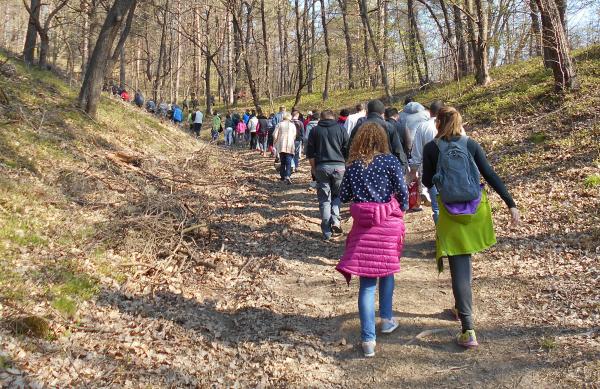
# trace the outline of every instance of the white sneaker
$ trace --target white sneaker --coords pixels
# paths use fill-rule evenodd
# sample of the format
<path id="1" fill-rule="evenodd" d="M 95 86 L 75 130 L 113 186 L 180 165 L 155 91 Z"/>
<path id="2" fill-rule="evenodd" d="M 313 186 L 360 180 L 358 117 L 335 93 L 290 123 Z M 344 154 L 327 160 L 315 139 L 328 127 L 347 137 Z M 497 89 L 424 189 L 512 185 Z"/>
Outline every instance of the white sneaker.
<path id="1" fill-rule="evenodd" d="M 372 341 L 362 342 L 362 346 L 363 352 L 365 357 L 371 357 L 375 356 L 375 351 L 376 341 Z"/>
<path id="2" fill-rule="evenodd" d="M 391 333 L 392 332 L 396 329 L 397 329 L 399 325 L 394 317 L 393 319 L 382 319 L 381 324 L 381 332 L 385 334 Z"/>

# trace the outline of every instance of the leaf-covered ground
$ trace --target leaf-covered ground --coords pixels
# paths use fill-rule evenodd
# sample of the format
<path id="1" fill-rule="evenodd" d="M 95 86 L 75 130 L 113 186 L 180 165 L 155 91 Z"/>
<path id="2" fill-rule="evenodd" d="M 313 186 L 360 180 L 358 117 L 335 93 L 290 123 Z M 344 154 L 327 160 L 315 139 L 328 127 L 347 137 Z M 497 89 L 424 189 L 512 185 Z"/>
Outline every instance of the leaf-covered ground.
<path id="1" fill-rule="evenodd" d="M 0 106 L 0 381 L 4 386 L 87 387 L 579 387 L 600 382 L 599 242 L 599 116 L 590 108 L 600 101 L 594 81 L 600 78 L 598 51 L 593 49 L 579 58 L 584 90 L 561 101 L 548 100 L 531 111 L 517 111 L 488 122 L 481 119 L 489 109 L 478 104 L 468 117 L 470 134 L 481 141 L 523 212 L 523 226 L 509 229 L 507 212 L 497 195 L 491 196 L 499 244 L 474 258 L 474 281 L 476 325 L 482 346 L 466 353 L 452 343 L 459 325 L 446 314 L 453 301 L 448 274 L 437 275 L 433 261 L 433 224 L 427 212 L 407 215 L 408 242 L 396 282 L 394 309 L 402 324 L 394 334 L 378 337 L 377 358 L 366 360 L 360 354 L 355 278 L 349 288 L 333 268 L 343 249 L 343 239 L 325 243 L 320 238 L 316 194 L 308 189 L 307 163 L 290 188 L 279 183 L 271 160 L 244 149 L 231 150 L 194 141 L 180 130 L 162 125 L 131 107 L 106 99 L 97 122 L 92 122 L 72 106 L 73 91 L 47 73 L 18 68 L 15 75 L 0 74 L 0 85 L 12 101 Z M 498 97 L 506 87 L 497 76 Z"/>

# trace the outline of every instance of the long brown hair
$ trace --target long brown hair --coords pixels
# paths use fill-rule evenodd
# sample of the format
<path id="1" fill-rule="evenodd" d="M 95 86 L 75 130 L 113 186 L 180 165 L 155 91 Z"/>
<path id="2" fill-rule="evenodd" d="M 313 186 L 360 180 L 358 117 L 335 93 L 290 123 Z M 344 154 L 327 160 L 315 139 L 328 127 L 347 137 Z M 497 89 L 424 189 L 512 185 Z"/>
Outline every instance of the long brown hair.
<path id="1" fill-rule="evenodd" d="M 448 141 L 453 137 L 462 135 L 463 131 L 462 122 L 462 118 L 460 114 L 456 108 L 450 106 L 446 106 L 441 108 L 437 114 L 436 119 L 436 126 L 438 130 L 436 137 Z"/>
<path id="2" fill-rule="evenodd" d="M 349 154 L 348 163 L 350 164 L 356 161 L 362 161 L 367 166 L 371 163 L 376 155 L 389 153 L 389 147 L 387 134 L 379 124 L 372 122 L 367 122 L 358 128 L 358 132 L 352 142 Z"/>

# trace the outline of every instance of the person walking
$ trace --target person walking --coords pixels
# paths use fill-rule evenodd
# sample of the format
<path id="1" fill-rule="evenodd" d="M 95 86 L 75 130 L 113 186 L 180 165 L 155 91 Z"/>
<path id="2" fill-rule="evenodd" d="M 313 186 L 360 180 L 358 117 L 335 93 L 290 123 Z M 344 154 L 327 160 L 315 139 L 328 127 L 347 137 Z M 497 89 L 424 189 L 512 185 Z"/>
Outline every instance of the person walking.
<path id="1" fill-rule="evenodd" d="M 480 173 L 486 182 L 498 193 L 509 209 L 513 225 L 518 225 L 520 216 L 514 201 L 500 178 L 489 164 L 482 148 L 476 141 L 464 135 L 461 115 L 455 108 L 447 106 L 440 109 L 436 117 L 437 134 L 434 140 L 426 144 L 423 151 L 423 184 L 428 188 L 436 186 L 441 200 L 438 221 L 436 225 L 436 257 L 439 272 L 443 271 L 443 256 L 448 258 L 455 304 L 453 311 L 460 318 L 462 329 L 456 339 L 458 344 L 467 348 L 479 346 L 474 328 L 472 302 L 472 254 L 488 248 L 496 243 L 491 216 L 491 211 L 486 192 L 480 182 Z"/>
<path id="2" fill-rule="evenodd" d="M 292 116 L 286 112 L 282 116 L 282 121 L 276 125 L 273 135 L 274 139 L 274 146 L 279 153 L 279 157 L 281 164 L 280 171 L 281 181 L 284 181 L 286 184 L 291 185 L 291 170 L 295 149 L 296 127 L 292 120 Z"/>
<path id="3" fill-rule="evenodd" d="M 176 104 L 174 103 L 172 107 L 173 112 L 172 119 L 175 125 L 179 127 L 181 124 L 183 120 L 183 112 L 181 108 Z"/>
<path id="4" fill-rule="evenodd" d="M 410 167 L 410 180 L 417 180 L 421 194 L 421 202 L 429 203 L 432 208 L 432 216 L 435 224 L 439 216 L 439 208 L 437 200 L 437 191 L 435 185 L 430 188 L 425 187 L 422 183 L 422 176 L 423 172 L 422 168 L 423 152 L 425 145 L 434 139 L 437 133 L 436 122 L 436 117 L 440 109 L 445 105 L 441 100 L 435 100 L 430 105 L 428 111 L 430 115 L 430 119 L 419 123 L 416 127 L 411 156 Z"/>
<path id="5" fill-rule="evenodd" d="M 302 152 L 302 148 L 304 136 L 304 125 L 300 117 L 300 112 L 297 110 L 292 110 L 292 121 L 296 128 L 296 135 L 294 143 L 294 156 L 293 161 L 294 165 L 293 168 L 293 172 L 297 172 L 299 168 L 299 163 L 301 156 Z"/>
<path id="6" fill-rule="evenodd" d="M 278 124 L 283 121 L 283 116 L 286 112 L 286 107 L 284 106 L 280 106 L 280 109 L 278 113 L 276 113 L 273 119 L 273 123 L 274 129 L 277 124 Z"/>
<path id="7" fill-rule="evenodd" d="M 345 126 L 346 121 L 347 121 L 349 114 L 349 110 L 347 109 L 342 109 L 339 114 L 338 120 L 338 124 Z"/>
<path id="8" fill-rule="evenodd" d="M 406 129 L 408 142 L 409 156 L 409 161 L 410 161 L 412 149 L 414 141 L 416 130 L 417 125 L 424 121 L 429 120 L 430 116 L 425 107 L 421 104 L 417 102 L 413 101 L 405 106 L 403 110 L 404 115 L 403 120 L 404 125 Z"/>
<path id="9" fill-rule="evenodd" d="M 204 115 L 202 111 L 198 109 L 193 114 L 193 130 L 195 134 L 196 138 L 199 138 L 203 123 L 203 119 Z"/>
<path id="10" fill-rule="evenodd" d="M 247 130 L 247 127 L 243 120 L 239 120 L 237 123 L 235 130 L 236 132 L 236 141 L 240 143 L 240 144 L 244 143 L 245 139 L 245 134 Z"/>
<path id="11" fill-rule="evenodd" d="M 370 100 L 367 106 L 367 116 L 359 119 L 350 136 L 350 144 L 352 144 L 354 137 L 360 132 L 363 125 L 367 123 L 376 123 L 384 129 L 388 137 L 388 146 L 391 153 L 396 156 L 403 166 L 403 171 L 406 172 L 408 168 L 406 162 L 406 157 L 403 157 L 403 150 L 399 135 L 395 128 L 384 120 L 385 105 L 379 100 Z"/>
<path id="12" fill-rule="evenodd" d="M 223 131 L 222 126 L 222 121 L 219 113 L 215 112 L 213 117 L 213 121 L 211 131 L 211 141 L 214 143 L 218 141 L 219 133 Z"/>
<path id="13" fill-rule="evenodd" d="M 230 113 L 226 113 L 225 123 L 224 138 L 225 144 L 226 146 L 231 147 L 233 143 L 233 134 L 234 130 L 233 129 L 233 121 Z"/>
<path id="14" fill-rule="evenodd" d="M 363 354 L 367 357 L 375 356 L 376 341 L 375 292 L 379 281 L 379 309 L 382 333 L 391 333 L 399 326 L 393 315 L 392 309 L 394 286 L 394 274 L 400 271 L 400 258 L 404 243 L 405 226 L 402 212 L 408 208 L 408 195 L 401 164 L 395 156 L 389 154 L 389 145 L 386 132 L 380 125 L 373 121 L 365 124 L 350 147 L 347 170 L 341 185 L 341 201 L 351 202 L 350 211 L 353 218 L 353 225 L 347 237 L 344 253 L 336 268 L 346 279 L 349 284 L 352 275 L 360 277 L 359 283 L 358 304 Z"/>
<path id="15" fill-rule="evenodd" d="M 351 135 L 359 119 L 363 118 L 367 116 L 367 110 L 364 103 L 360 103 L 355 106 L 355 113 L 348 116 L 344 126 L 348 134 Z"/>
<path id="16" fill-rule="evenodd" d="M 268 147 L 269 125 L 270 127 L 269 121 L 261 109 L 259 109 L 257 118 L 258 122 L 257 127 L 258 143 L 259 149 L 264 157 L 266 155 Z"/>
<path id="17" fill-rule="evenodd" d="M 330 239 L 333 233 L 342 233 L 340 214 L 340 188 L 345 170 L 345 160 L 348 155 L 349 139 L 347 131 L 338 124 L 334 113 L 330 110 L 325 110 L 321 115 L 321 119 L 311 131 L 307 144 L 306 153 L 311 165 L 311 170 L 316 180 L 317 195 L 321 220 L 321 229 L 325 240 Z"/>
<path id="18" fill-rule="evenodd" d="M 248 130 L 250 134 L 250 150 L 257 150 L 258 148 L 258 134 L 257 132 L 258 128 L 259 120 L 254 111 L 252 111 L 252 113 L 248 122 L 247 127 L 248 125 Z"/>

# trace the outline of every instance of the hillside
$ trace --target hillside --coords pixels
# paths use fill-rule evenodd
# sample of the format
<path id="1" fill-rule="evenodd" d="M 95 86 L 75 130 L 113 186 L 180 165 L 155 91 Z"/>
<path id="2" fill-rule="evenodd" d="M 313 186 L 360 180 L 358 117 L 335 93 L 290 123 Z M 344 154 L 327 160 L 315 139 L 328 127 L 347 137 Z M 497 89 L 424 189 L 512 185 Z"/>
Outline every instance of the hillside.
<path id="1" fill-rule="evenodd" d="M 11 59 L 14 69 L 0 71 L 0 87 L 9 99 L 0 103 L 0 381 L 8 386 L 24 382 L 51 387 L 453 387 L 464 384 L 479 387 L 578 387 L 599 381 L 600 265 L 600 117 L 596 108 L 600 102 L 600 46 L 576 53 L 582 90 L 562 98 L 550 94 L 550 74 L 534 61 L 494 70 L 494 83 L 487 89 L 473 87 L 470 80 L 442 85 L 417 94 L 417 99 L 426 103 L 438 97 L 464 110 L 469 134 L 482 142 L 498 172 L 505 179 L 523 215 L 522 228 L 508 228 L 508 215 L 497 195 L 491 196 L 499 244 L 474 260 L 476 310 L 483 346 L 476 352 L 459 353 L 448 334 L 457 327 L 439 313 L 451 303 L 448 273 L 437 276 L 431 255 L 433 229 L 426 212 L 407 216 L 409 236 L 402 272 L 398 276 L 396 309 L 402 326 L 393 336 L 382 338 L 382 356 L 370 363 L 359 357 L 354 279 L 349 289 L 333 269 L 344 242 L 323 243 L 319 237 L 316 196 L 306 190 L 310 175 L 304 170 L 291 188 L 278 185 L 271 161 L 245 150 L 209 145 L 122 102 L 103 97 L 96 122 L 72 105 L 77 92 L 49 72 L 26 68 Z M 367 91 L 331 99 L 335 109 L 377 94 Z"/>

